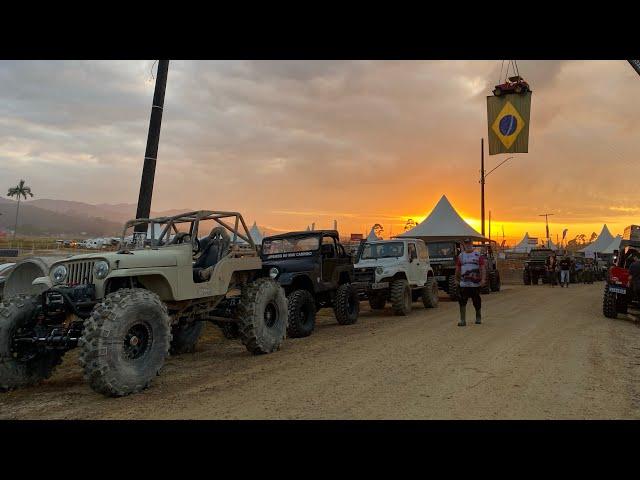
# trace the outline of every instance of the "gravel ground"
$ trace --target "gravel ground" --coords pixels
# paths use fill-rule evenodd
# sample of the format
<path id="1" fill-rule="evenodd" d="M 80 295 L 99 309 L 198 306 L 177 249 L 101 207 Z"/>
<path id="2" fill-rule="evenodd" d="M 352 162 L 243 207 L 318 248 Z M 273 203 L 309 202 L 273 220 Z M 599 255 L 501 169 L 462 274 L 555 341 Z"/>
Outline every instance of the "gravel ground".
<path id="1" fill-rule="evenodd" d="M 394 317 L 389 310 L 371 312 L 364 301 L 359 322 L 351 326 L 338 326 L 330 310 L 321 310 L 315 334 L 305 339 L 287 339 L 279 352 L 263 356 L 250 356 L 239 342 L 225 340 L 214 326 L 208 326 L 196 352 L 169 359 L 162 373 L 145 393 L 114 399 L 98 396 L 83 382 L 75 351 L 69 353 L 53 377 L 36 387 L 0 394 L 0 419 L 440 419 L 621 419 L 640 418 L 640 325 L 633 316 L 613 320 L 604 318 L 601 312 L 602 281 L 591 285 L 572 285 L 568 290 L 546 286 L 505 286 L 500 293 L 483 296 L 484 324 L 457 328 L 458 305 L 442 298 L 438 309 L 425 309 L 418 302 L 408 317 Z M 470 304 L 468 317 L 474 318 Z"/>

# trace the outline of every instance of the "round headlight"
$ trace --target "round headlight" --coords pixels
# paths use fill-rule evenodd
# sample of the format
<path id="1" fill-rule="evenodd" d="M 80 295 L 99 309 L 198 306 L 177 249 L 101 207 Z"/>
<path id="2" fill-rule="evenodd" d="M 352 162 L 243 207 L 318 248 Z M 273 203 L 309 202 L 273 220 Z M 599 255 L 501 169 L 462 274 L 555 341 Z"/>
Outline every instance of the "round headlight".
<path id="1" fill-rule="evenodd" d="M 51 273 L 52 279 L 53 279 L 55 283 L 62 283 L 64 282 L 66 278 L 68 273 L 67 268 L 63 265 L 59 265 L 53 269 Z"/>
<path id="2" fill-rule="evenodd" d="M 94 270 L 94 274 L 96 278 L 101 280 L 105 278 L 108 274 L 110 269 L 109 263 L 105 261 L 99 261 L 95 263 Z"/>
<path id="3" fill-rule="evenodd" d="M 379 267 L 376 268 L 376 273 L 378 274 L 382 274 L 384 272 L 384 268 L 379 266 Z"/>
<path id="4" fill-rule="evenodd" d="M 278 268 L 274 267 L 272 267 L 269 271 L 269 276 L 273 279 L 274 279 L 278 276 L 279 272 Z"/>

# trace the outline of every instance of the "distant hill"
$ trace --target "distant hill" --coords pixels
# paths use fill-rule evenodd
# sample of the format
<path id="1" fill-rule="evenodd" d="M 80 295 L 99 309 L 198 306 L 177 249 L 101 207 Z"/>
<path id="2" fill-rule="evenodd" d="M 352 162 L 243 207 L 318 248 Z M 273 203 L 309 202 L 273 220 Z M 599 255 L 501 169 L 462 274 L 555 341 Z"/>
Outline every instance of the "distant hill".
<path id="1" fill-rule="evenodd" d="M 121 235 L 123 223 L 135 217 L 136 205 L 124 203 L 118 204 L 92 204 L 74 201 L 47 199 L 37 199 L 21 202 L 18 234 L 39 235 L 101 236 L 117 236 Z M 0 197 L 0 230 L 13 229 L 15 216 L 16 201 Z M 185 208 L 151 212 L 152 217 L 176 215 L 193 209 Z M 258 227 L 265 235 L 276 233 L 262 227 Z"/>
<path id="2" fill-rule="evenodd" d="M 19 219 L 18 234 L 33 235 L 43 235 L 106 236 L 117 235 L 121 233 L 122 223 L 98 216 L 94 217 L 71 213 L 63 213 L 37 207 L 28 202 L 21 202 Z M 16 201 L 0 198 L 0 228 L 4 230 L 13 230 L 17 205 Z"/>

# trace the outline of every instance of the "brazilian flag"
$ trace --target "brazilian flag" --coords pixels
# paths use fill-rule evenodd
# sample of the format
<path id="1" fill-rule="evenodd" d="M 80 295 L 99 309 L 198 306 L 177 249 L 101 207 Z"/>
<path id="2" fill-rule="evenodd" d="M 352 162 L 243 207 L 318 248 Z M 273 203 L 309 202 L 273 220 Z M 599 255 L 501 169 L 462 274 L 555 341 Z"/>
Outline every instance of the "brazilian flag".
<path id="1" fill-rule="evenodd" d="M 509 94 L 498 96 L 487 96 L 489 155 L 508 153 L 528 153 L 529 126 L 531 99 L 531 91 L 524 94 Z"/>

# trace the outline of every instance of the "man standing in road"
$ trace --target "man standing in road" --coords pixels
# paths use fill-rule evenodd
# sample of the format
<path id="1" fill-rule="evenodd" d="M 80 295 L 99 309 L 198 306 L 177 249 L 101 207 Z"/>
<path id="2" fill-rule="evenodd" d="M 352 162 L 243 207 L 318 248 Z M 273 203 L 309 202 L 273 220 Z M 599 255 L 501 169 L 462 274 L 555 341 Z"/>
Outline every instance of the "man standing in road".
<path id="1" fill-rule="evenodd" d="M 471 238 L 465 238 L 463 242 L 464 248 L 462 252 L 456 257 L 456 265 L 455 278 L 459 285 L 459 290 L 460 320 L 457 326 L 466 326 L 466 307 L 468 299 L 471 298 L 476 314 L 475 324 L 481 324 L 481 307 L 480 288 L 486 286 L 486 270 L 485 259 L 478 251 L 474 251 Z"/>
<path id="2" fill-rule="evenodd" d="M 568 289 L 570 280 L 570 275 L 571 261 L 567 255 L 566 255 L 560 260 L 559 264 L 561 277 L 560 282 L 561 287 L 566 286 Z"/>

